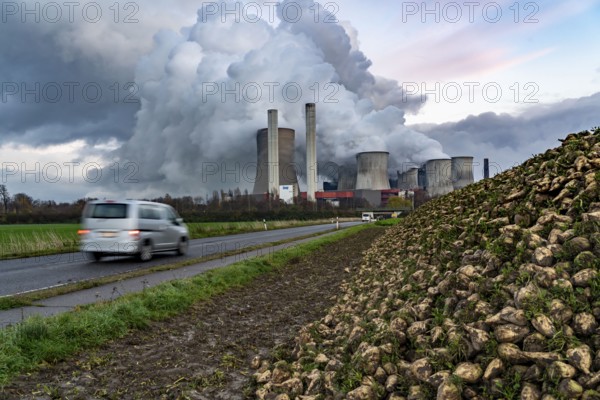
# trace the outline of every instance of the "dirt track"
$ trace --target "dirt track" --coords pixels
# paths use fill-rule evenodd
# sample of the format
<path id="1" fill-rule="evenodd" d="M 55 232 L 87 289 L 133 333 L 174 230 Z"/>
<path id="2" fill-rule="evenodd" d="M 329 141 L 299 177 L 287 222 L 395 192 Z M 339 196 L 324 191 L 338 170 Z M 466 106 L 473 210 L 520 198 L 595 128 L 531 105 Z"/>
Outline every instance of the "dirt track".
<path id="1" fill-rule="evenodd" d="M 299 328 L 306 323 L 320 318 L 333 303 L 339 285 L 344 278 L 360 266 L 362 253 L 384 229 L 368 229 L 342 241 L 326 247 L 307 257 L 294 259 L 287 267 L 259 279 L 252 284 L 216 297 L 210 302 L 195 305 L 187 313 L 169 320 L 152 324 L 147 330 L 134 332 L 122 339 L 55 365 L 47 366 L 31 374 L 18 377 L 0 395 L 1 399 L 205 399 L 241 399 L 251 397 L 254 391 L 250 377 L 254 371 L 249 366 L 256 353 L 268 358 L 273 356 L 272 349 L 281 354 L 290 351 L 294 337 Z"/>

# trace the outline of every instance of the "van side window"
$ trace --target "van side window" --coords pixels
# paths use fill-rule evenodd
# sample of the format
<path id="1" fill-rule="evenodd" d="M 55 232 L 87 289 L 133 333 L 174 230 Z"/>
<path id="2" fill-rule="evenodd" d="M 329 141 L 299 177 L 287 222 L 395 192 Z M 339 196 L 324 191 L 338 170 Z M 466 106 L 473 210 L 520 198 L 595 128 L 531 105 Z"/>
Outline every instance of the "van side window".
<path id="1" fill-rule="evenodd" d="M 167 219 L 172 222 L 175 223 L 178 217 L 176 213 L 172 208 L 169 208 L 165 211 L 167 211 Z"/>
<path id="2" fill-rule="evenodd" d="M 139 218 L 142 219 L 146 219 L 157 220 L 161 219 L 161 215 L 160 211 L 157 207 L 146 205 L 140 205 L 139 208 Z"/>

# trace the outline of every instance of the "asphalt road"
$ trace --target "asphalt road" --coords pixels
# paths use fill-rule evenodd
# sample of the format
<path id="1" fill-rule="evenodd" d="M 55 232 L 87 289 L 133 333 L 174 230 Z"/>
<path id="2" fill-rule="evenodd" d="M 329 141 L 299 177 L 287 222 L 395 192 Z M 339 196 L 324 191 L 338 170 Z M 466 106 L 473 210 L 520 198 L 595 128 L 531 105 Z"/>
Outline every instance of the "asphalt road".
<path id="1" fill-rule="evenodd" d="M 318 225 L 256 232 L 234 235 L 191 240 L 187 255 L 178 257 L 169 252 L 155 254 L 150 262 L 142 263 L 133 257 L 107 257 L 99 262 L 90 261 L 81 253 L 70 253 L 11 260 L 0 261 L 0 296 L 12 295 L 93 279 L 180 261 L 193 258 L 203 257 L 226 252 L 239 250 L 250 247 L 322 232 L 332 229 L 336 225 L 330 224 Z M 360 222 L 340 223 L 341 228 L 360 224 Z"/>

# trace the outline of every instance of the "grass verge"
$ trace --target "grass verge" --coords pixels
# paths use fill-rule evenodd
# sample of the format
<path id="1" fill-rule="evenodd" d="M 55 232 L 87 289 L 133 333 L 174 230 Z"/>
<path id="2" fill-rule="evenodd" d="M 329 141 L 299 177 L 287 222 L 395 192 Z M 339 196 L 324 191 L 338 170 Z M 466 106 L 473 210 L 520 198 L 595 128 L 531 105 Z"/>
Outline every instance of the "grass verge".
<path id="1" fill-rule="evenodd" d="M 133 329 L 143 329 L 153 321 L 161 320 L 183 312 L 196 302 L 206 300 L 231 288 L 245 285 L 264 274 L 282 267 L 289 261 L 302 257 L 326 245 L 334 243 L 371 226 L 367 225 L 359 225 L 329 236 L 273 253 L 269 255 L 239 262 L 229 266 L 209 271 L 193 278 L 168 282 L 136 294 L 127 295 L 113 301 L 83 307 L 75 311 L 61 314 L 48 318 L 32 317 L 17 325 L 0 330 L 0 389 L 9 382 L 12 377 L 45 362 L 56 362 L 65 359 L 76 352 L 97 346 L 107 341 L 122 337 Z"/>
<path id="2" fill-rule="evenodd" d="M 404 219 L 402 218 L 388 218 L 390 219 L 385 219 L 376 221 L 375 224 L 375 225 L 380 226 L 393 226 L 398 224 Z"/>
<path id="3" fill-rule="evenodd" d="M 249 221 L 247 222 L 226 222 L 204 223 L 187 223 L 188 228 L 192 239 L 252 232 L 260 231 L 264 230 L 264 223 L 261 221 Z M 323 224 L 332 223 L 332 219 L 320 219 L 318 220 L 296 220 L 274 221 L 266 221 L 268 230 Z M 342 218 L 340 222 L 355 220 L 351 218 Z"/>

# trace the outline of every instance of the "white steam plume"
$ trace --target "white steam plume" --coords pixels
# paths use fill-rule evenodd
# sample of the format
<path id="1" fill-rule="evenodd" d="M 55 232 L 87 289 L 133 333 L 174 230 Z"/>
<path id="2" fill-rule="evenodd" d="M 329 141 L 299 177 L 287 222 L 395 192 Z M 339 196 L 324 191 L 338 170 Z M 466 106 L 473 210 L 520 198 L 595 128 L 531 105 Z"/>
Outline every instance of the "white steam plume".
<path id="1" fill-rule="evenodd" d="M 256 160 L 255 134 L 257 129 L 266 127 L 267 109 L 279 109 L 279 126 L 295 128 L 298 154 L 304 154 L 304 103 L 317 102 L 317 146 L 319 163 L 332 162 L 342 163 L 352 160 L 358 151 L 388 150 L 394 163 L 421 162 L 431 158 L 446 157 L 439 142 L 405 127 L 404 110 L 416 111 L 422 102 L 404 95 L 397 82 L 372 75 L 369 71 L 370 62 L 358 48 L 355 33 L 347 24 L 324 22 L 336 18 L 311 0 L 284 1 L 277 6 L 278 21 L 257 20 L 214 12 L 214 2 L 199 9 L 197 23 L 178 32 L 162 31 L 155 36 L 154 49 L 139 62 L 135 75 L 142 101 L 134 134 L 114 155 L 119 160 L 139 163 L 139 179 L 148 185 L 145 189 L 136 184 L 134 195 L 204 193 L 214 189 L 241 187 L 251 190 L 254 178 L 252 165 Z M 301 19 L 292 22 L 283 12 L 289 2 L 302 7 Z M 228 9 L 235 9 L 235 2 L 226 2 Z M 315 6 L 319 12 L 319 21 L 315 22 Z M 300 156 L 296 160 L 299 166 L 304 164 Z"/>

